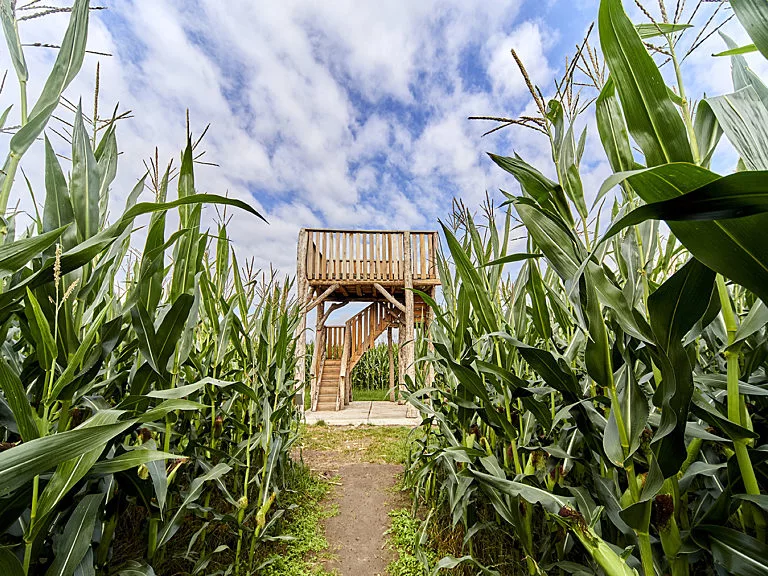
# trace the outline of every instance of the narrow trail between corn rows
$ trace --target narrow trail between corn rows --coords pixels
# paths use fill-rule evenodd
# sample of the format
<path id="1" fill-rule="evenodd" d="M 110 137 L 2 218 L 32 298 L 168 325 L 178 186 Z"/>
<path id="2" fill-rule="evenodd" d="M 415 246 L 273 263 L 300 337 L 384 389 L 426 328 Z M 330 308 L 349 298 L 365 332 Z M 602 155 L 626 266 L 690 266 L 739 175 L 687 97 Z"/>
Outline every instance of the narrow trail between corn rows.
<path id="1" fill-rule="evenodd" d="M 328 450 L 304 449 L 303 459 L 314 471 L 333 483 L 334 487 L 326 502 L 329 508 L 338 507 L 324 522 L 325 534 L 329 544 L 331 557 L 323 561 L 325 569 L 343 576 L 385 576 L 387 565 L 396 558 L 396 554 L 387 545 L 386 531 L 390 528 L 389 511 L 402 506 L 405 498 L 393 489 L 398 475 L 403 471 L 403 465 L 368 461 L 378 459 L 367 457 L 367 449 L 353 441 L 340 440 L 346 444 L 339 451 L 335 445 Z"/>

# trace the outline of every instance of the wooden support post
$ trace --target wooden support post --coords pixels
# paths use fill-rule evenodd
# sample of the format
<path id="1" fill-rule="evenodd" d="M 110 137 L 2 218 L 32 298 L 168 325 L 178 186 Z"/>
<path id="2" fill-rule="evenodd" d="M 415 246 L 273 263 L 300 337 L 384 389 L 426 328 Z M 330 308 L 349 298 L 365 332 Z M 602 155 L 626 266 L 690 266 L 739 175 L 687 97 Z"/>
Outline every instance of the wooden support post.
<path id="1" fill-rule="evenodd" d="M 306 324 L 307 314 L 304 308 L 309 299 L 309 283 L 307 278 L 308 234 L 307 229 L 301 229 L 299 233 L 297 253 L 297 294 L 300 318 L 296 331 L 296 355 L 297 361 L 295 371 L 295 376 L 298 392 L 294 399 L 294 403 L 298 404 L 302 412 L 304 411 L 304 403 L 306 372 Z"/>
<path id="2" fill-rule="evenodd" d="M 325 331 L 323 323 L 324 317 L 324 303 L 321 301 L 317 306 L 317 316 L 315 334 L 315 344 L 312 367 L 310 394 L 311 400 L 311 410 L 315 411 L 317 406 L 317 402 L 319 391 L 319 381 L 320 371 L 325 345 Z"/>
<path id="3" fill-rule="evenodd" d="M 388 356 L 389 366 L 389 383 L 390 401 L 395 402 L 395 380 L 394 365 L 393 340 L 392 326 L 390 324 L 387 329 Z"/>
<path id="4" fill-rule="evenodd" d="M 413 262 L 411 240 L 411 234 L 407 230 L 404 234 L 405 264 L 404 278 L 405 298 L 404 340 L 403 347 L 403 361 L 405 365 L 405 374 L 415 381 L 415 367 L 414 363 L 415 357 L 414 304 L 413 281 Z M 401 390 L 404 389 L 404 382 L 401 382 Z"/>

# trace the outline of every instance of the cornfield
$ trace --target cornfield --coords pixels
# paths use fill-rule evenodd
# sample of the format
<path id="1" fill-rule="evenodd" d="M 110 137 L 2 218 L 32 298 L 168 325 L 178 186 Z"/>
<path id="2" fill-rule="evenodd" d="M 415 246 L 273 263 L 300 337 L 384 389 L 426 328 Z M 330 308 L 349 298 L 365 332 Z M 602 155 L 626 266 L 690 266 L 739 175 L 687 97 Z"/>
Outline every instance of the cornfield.
<path id="1" fill-rule="evenodd" d="M 196 192 L 194 169 L 198 143 L 189 134 L 177 169 L 171 162 L 162 170 L 155 155 L 146 176 L 137 183 L 122 210 L 110 204 L 110 189 L 118 167 L 117 114 L 110 118 L 87 118 L 79 106 L 73 110 L 70 162 L 63 168 L 44 131 L 66 88 L 82 67 L 90 13 L 88 0 L 76 0 L 54 66 L 36 103 L 27 109 L 27 71 L 11 0 L 2 0 L 0 17 L 21 89 L 20 125 L 11 139 L 0 194 L 0 210 L 4 215 L 0 252 L 0 336 L 3 349 L 0 368 L 0 571 L 3 575 L 71 574 L 250 573 L 259 570 L 259 544 L 277 537 L 276 524 L 282 513 L 279 496 L 290 466 L 289 452 L 296 436 L 293 377 L 295 362 L 294 334 L 299 318 L 288 284 L 238 263 L 225 226 L 227 207 L 260 215 L 240 200 Z M 43 205 L 27 229 L 21 229 L 19 216 L 7 206 L 19 163 L 32 142 L 44 136 L 45 153 Z M 202 204 L 216 204 L 225 210 L 216 231 L 203 229 Z M 135 220 L 150 215 L 142 250 L 134 234 Z M 166 222 L 174 210 L 178 216 L 178 229 L 168 231 Z M 151 202 L 138 202 L 146 188 L 155 196 Z M 175 180 L 178 196 L 171 200 L 169 189 Z"/>
<path id="2" fill-rule="evenodd" d="M 374 390 L 388 391 L 389 387 L 389 371 L 388 348 L 387 344 L 378 344 L 365 352 L 353 369 L 351 373 L 351 377 L 353 389 L 365 390 L 369 391 Z M 398 374 L 398 355 L 396 349 L 393 356 L 394 362 L 394 373 Z"/>
<path id="3" fill-rule="evenodd" d="M 695 107 L 686 93 L 681 70 L 686 54 L 717 28 L 717 17 L 698 30 L 690 25 L 693 10 L 720 11 L 721 5 L 677 2 L 673 12 L 662 0 L 646 22 L 633 25 L 620 0 L 601 0 L 597 22 L 601 51 L 593 49 L 586 37 L 547 102 L 514 52 L 537 113 L 519 118 L 488 118 L 506 126 L 526 127 L 544 135 L 550 144 L 555 181 L 519 156 L 490 158 L 520 185 L 520 194 L 505 192 L 504 215 L 488 205 L 480 217 L 459 205 L 443 229 L 447 251 L 439 264 L 445 302 L 435 303 L 434 352 L 426 357 L 440 376 L 438 387 L 413 391 L 409 399 L 425 417 L 424 434 L 405 478 L 420 500 L 449 519 L 464 534 L 464 557 L 443 559 L 434 567 L 488 574 L 602 574 L 611 575 L 768 574 L 766 429 L 768 253 L 766 249 L 768 160 L 768 88 L 746 64 L 743 54 L 755 51 L 768 58 L 768 3 L 761 0 L 731 0 L 730 7 L 755 44 L 740 47 L 724 34 L 722 58 L 731 58 L 734 93 L 700 99 Z M 580 167 L 586 135 L 576 127 L 587 114 L 595 115 L 600 139 L 613 172 L 588 207 Z M 723 176 L 710 170 L 723 135 L 740 155 L 736 172 Z M 496 557 L 481 554 L 482 544 L 502 533 L 512 544 Z M 519 254 L 508 251 L 511 238 L 522 231 L 527 247 Z M 511 262 L 520 267 L 513 282 L 503 269 Z"/>

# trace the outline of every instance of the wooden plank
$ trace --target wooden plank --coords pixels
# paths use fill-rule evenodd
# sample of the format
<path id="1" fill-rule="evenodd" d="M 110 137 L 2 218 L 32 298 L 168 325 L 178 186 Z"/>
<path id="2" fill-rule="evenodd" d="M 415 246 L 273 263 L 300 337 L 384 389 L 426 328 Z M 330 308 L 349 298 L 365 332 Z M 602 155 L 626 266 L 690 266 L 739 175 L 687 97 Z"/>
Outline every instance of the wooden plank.
<path id="1" fill-rule="evenodd" d="M 321 238 L 322 244 L 320 258 L 320 279 L 326 279 L 326 266 L 327 244 L 327 233 L 322 233 Z"/>
<path id="2" fill-rule="evenodd" d="M 320 237 L 319 233 L 315 233 L 314 238 L 314 245 L 315 251 L 314 258 L 315 262 L 314 267 L 313 279 L 320 279 L 320 269 L 321 265 L 320 254 Z"/>
<path id="3" fill-rule="evenodd" d="M 388 232 L 387 237 L 387 246 L 388 260 L 387 275 L 387 279 L 393 279 L 393 268 L 394 264 L 393 249 L 392 234 Z"/>
<path id="4" fill-rule="evenodd" d="M 335 278 L 341 278 L 341 271 L 340 240 L 341 232 L 337 232 L 333 235 L 335 235 L 335 254 L 334 252 L 335 260 L 334 258 L 335 266 Z"/>
<path id="5" fill-rule="evenodd" d="M 342 233 L 342 262 L 341 279 L 347 279 L 348 275 L 348 257 L 347 253 L 348 239 L 348 233 Z"/>
<path id="6" fill-rule="evenodd" d="M 420 252 L 420 278 L 424 280 L 427 276 L 427 264 L 425 246 L 425 241 L 426 239 L 424 234 L 419 234 Z"/>

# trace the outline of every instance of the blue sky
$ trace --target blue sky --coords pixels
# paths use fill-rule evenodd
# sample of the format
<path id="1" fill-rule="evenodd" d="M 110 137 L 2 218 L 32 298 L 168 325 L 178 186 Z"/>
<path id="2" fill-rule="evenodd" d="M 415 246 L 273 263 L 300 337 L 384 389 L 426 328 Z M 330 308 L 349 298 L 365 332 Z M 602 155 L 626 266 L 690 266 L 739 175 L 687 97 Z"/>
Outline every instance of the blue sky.
<path id="1" fill-rule="evenodd" d="M 235 214 L 229 228 L 242 259 L 252 256 L 260 267 L 274 266 L 290 274 L 295 267 L 295 239 L 300 226 L 434 229 L 439 218 L 448 216 L 454 195 L 473 207 L 499 188 L 516 189 L 510 178 L 490 163 L 484 152 L 516 153 L 551 174 L 547 143 L 533 132 L 515 127 L 481 139 L 488 125 L 467 120 L 470 114 L 512 116 L 533 110 L 527 90 L 508 51 L 514 46 L 545 95 L 552 94 L 552 81 L 597 13 L 597 0 L 390 1 L 385 3 L 354 0 L 270 2 L 205 0 L 103 0 L 108 9 L 93 14 L 89 49 L 112 53 L 111 58 L 88 55 L 81 75 L 66 94 L 73 101 L 82 95 L 86 112 L 91 107 L 96 61 L 101 61 L 101 110 L 111 110 L 117 102 L 135 116 L 121 124 L 117 140 L 123 153 L 112 197 L 118 205 L 144 170 L 143 162 L 158 146 L 161 159 L 176 157 L 184 143 L 185 109 L 189 108 L 194 132 L 212 124 L 203 145 L 206 159 L 219 167 L 199 166 L 196 174 L 199 191 L 230 194 L 251 201 L 271 222 L 267 226 L 243 214 Z M 696 92 L 721 93 L 729 89 L 728 61 L 708 57 L 721 46 L 715 37 L 687 64 L 686 71 Z M 590 129 L 582 170 L 589 196 L 609 173 L 594 129 Z M 66 14 L 22 23 L 22 41 L 57 43 L 66 25 Z M 30 94 L 39 92 L 54 54 L 52 50 L 29 49 Z M 32 150 L 23 163 L 34 184 L 40 187 L 40 151 Z M 7 86 L 2 98 L 15 101 L 15 86 Z M 18 185 L 15 192 L 24 207 L 28 195 Z M 65 153 L 66 144 L 52 135 L 53 142 Z M 634 3 L 624 2 L 634 14 Z"/>

